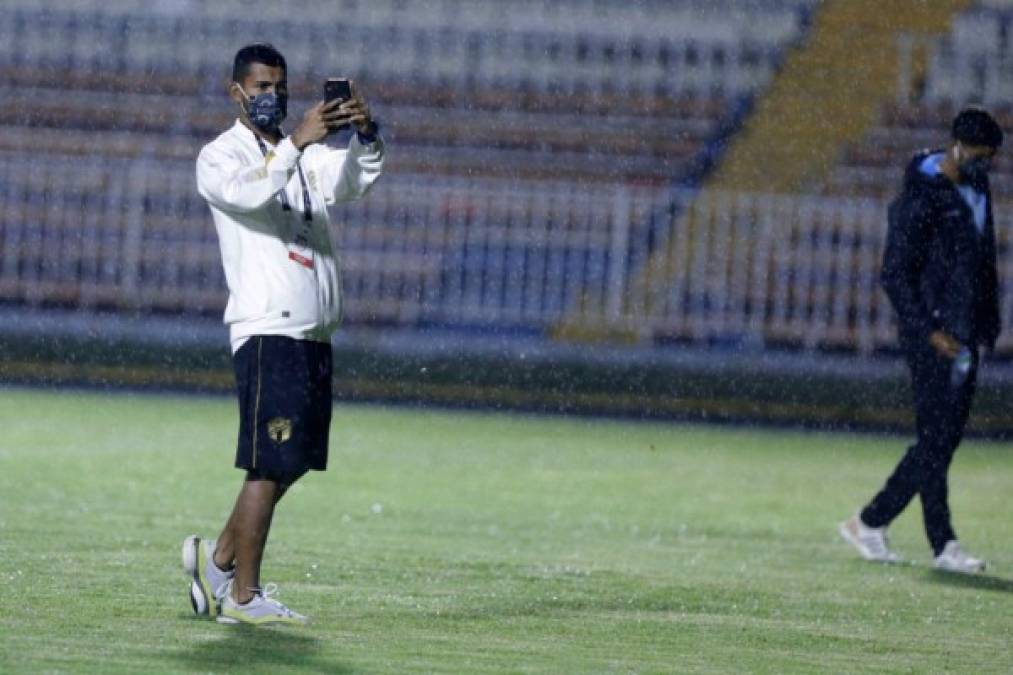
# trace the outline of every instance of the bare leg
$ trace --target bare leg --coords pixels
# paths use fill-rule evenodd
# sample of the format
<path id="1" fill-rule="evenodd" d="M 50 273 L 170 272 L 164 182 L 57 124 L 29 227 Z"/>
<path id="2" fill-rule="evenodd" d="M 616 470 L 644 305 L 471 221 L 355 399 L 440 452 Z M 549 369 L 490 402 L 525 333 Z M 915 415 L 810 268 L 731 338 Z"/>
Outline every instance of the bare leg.
<path id="1" fill-rule="evenodd" d="M 289 486 L 269 480 L 246 477 L 230 517 L 219 537 L 214 557 L 215 565 L 224 570 L 235 564 L 236 573 L 232 586 L 233 599 L 241 603 L 249 601 L 253 596 L 251 589 L 260 588 L 260 573 L 261 563 L 275 507 Z"/>
<path id="2" fill-rule="evenodd" d="M 246 478 L 232 512 L 224 528 L 219 535 L 216 549 L 214 553 L 214 564 L 221 570 L 231 569 L 235 563 L 235 542 L 233 533 L 235 532 L 235 523 L 239 517 L 238 509 L 240 508 L 241 498 L 245 489 L 245 483 L 252 479 Z M 291 485 L 276 483 L 276 494 L 274 502 L 275 507 Z"/>

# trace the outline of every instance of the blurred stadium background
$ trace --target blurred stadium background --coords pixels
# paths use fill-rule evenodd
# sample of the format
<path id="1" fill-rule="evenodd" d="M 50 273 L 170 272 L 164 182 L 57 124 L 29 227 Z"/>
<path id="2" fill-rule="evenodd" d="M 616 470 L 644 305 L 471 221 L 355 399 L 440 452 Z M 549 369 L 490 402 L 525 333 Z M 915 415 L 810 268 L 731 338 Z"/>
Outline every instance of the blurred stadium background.
<path id="1" fill-rule="evenodd" d="M 338 392 L 346 397 L 679 417 L 892 427 L 907 424 L 907 379 L 895 350 L 891 311 L 877 283 L 886 207 L 912 151 L 946 142 L 950 118 L 966 103 L 984 104 L 1013 132 L 1013 2 L 952 0 L 615 0 L 312 0 L 290 3 L 107 0 L 2 0 L 0 53 L 5 114 L 0 118 L 0 375 L 3 381 L 230 390 L 226 333 L 219 320 L 227 296 L 210 214 L 195 190 L 194 161 L 200 147 L 229 125 L 236 114 L 225 94 L 233 54 L 248 41 L 271 41 L 288 57 L 294 118 L 315 100 L 326 76 L 349 75 L 359 81 L 382 125 L 391 149 L 385 177 L 364 202 L 335 211 L 344 251 L 346 326 L 335 339 Z M 1013 430 L 1008 402 L 1013 386 L 1013 262 L 1011 251 L 1013 162 L 1006 151 L 998 162 L 994 183 L 1006 333 L 985 375 L 973 428 L 990 434 Z"/>

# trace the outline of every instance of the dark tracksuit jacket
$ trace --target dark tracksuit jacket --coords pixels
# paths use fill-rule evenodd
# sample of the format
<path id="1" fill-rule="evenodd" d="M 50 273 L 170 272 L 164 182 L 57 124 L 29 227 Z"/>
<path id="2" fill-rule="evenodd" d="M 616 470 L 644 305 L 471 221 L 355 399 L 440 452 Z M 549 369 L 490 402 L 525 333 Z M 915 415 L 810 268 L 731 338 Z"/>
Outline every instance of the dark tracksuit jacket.
<path id="1" fill-rule="evenodd" d="M 996 249 L 990 191 L 987 181 L 974 187 L 986 195 L 984 231 L 978 232 L 972 210 L 951 180 L 942 174 L 930 175 L 920 168 L 928 156 L 941 151 L 919 152 L 907 167 L 902 192 L 889 206 L 887 239 L 881 274 L 881 282 L 898 316 L 900 343 L 911 371 L 918 436 L 882 489 L 862 512 L 863 522 L 873 527 L 884 527 L 904 509 L 916 493 L 921 497 L 927 537 L 936 555 L 954 535 L 950 520 L 947 478 L 948 466 L 963 434 L 975 388 L 978 346 L 993 348 L 1000 331 Z M 951 359 L 938 355 L 929 342 L 929 334 L 940 329 L 971 348 L 974 355 L 972 369 L 964 384 L 955 387 L 950 380 Z"/>
<path id="2" fill-rule="evenodd" d="M 925 344 L 931 331 L 943 330 L 965 345 L 981 345 L 992 349 L 1000 331 L 996 249 L 990 191 L 987 183 L 975 187 L 988 197 L 984 233 L 979 234 L 971 209 L 949 179 L 942 175 L 929 176 L 919 168 L 931 152 L 924 152 L 915 156 L 907 168 L 902 192 L 890 206 L 888 232 L 881 277 L 882 283 L 898 315 L 901 346 L 906 350 Z"/>

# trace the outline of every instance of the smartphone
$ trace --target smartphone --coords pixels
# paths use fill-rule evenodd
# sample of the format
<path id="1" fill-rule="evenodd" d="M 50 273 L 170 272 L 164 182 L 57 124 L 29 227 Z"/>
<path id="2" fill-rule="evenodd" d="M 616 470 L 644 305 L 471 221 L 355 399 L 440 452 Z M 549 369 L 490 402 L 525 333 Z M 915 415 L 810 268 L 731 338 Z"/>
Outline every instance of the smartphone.
<path id="1" fill-rule="evenodd" d="M 326 102 L 330 102 L 336 100 L 346 101 L 352 98 L 352 94 L 349 80 L 345 78 L 330 78 L 325 82 L 324 89 L 324 97 Z"/>

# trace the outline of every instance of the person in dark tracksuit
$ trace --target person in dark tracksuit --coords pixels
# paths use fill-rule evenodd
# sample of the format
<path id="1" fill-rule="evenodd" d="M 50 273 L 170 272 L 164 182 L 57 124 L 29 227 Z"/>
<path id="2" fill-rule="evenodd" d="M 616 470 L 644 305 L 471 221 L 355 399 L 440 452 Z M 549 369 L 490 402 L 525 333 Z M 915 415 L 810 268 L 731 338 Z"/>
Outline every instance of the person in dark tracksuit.
<path id="1" fill-rule="evenodd" d="M 868 560 L 895 562 L 900 558 L 888 547 L 885 530 L 917 493 L 921 500 L 924 523 L 936 569 L 969 573 L 984 571 L 985 563 L 963 551 L 953 530 L 948 502 L 948 470 L 954 453 L 961 440 L 975 391 L 980 349 L 992 351 L 1000 332 L 996 246 L 988 172 L 993 158 L 1004 138 L 996 121 L 984 110 L 971 108 L 961 111 L 952 123 L 952 141 L 947 149 L 918 153 L 908 165 L 901 194 L 891 204 L 881 280 L 898 317 L 900 344 L 911 372 L 917 437 L 882 488 L 862 510 L 839 526 L 840 534 Z"/>

